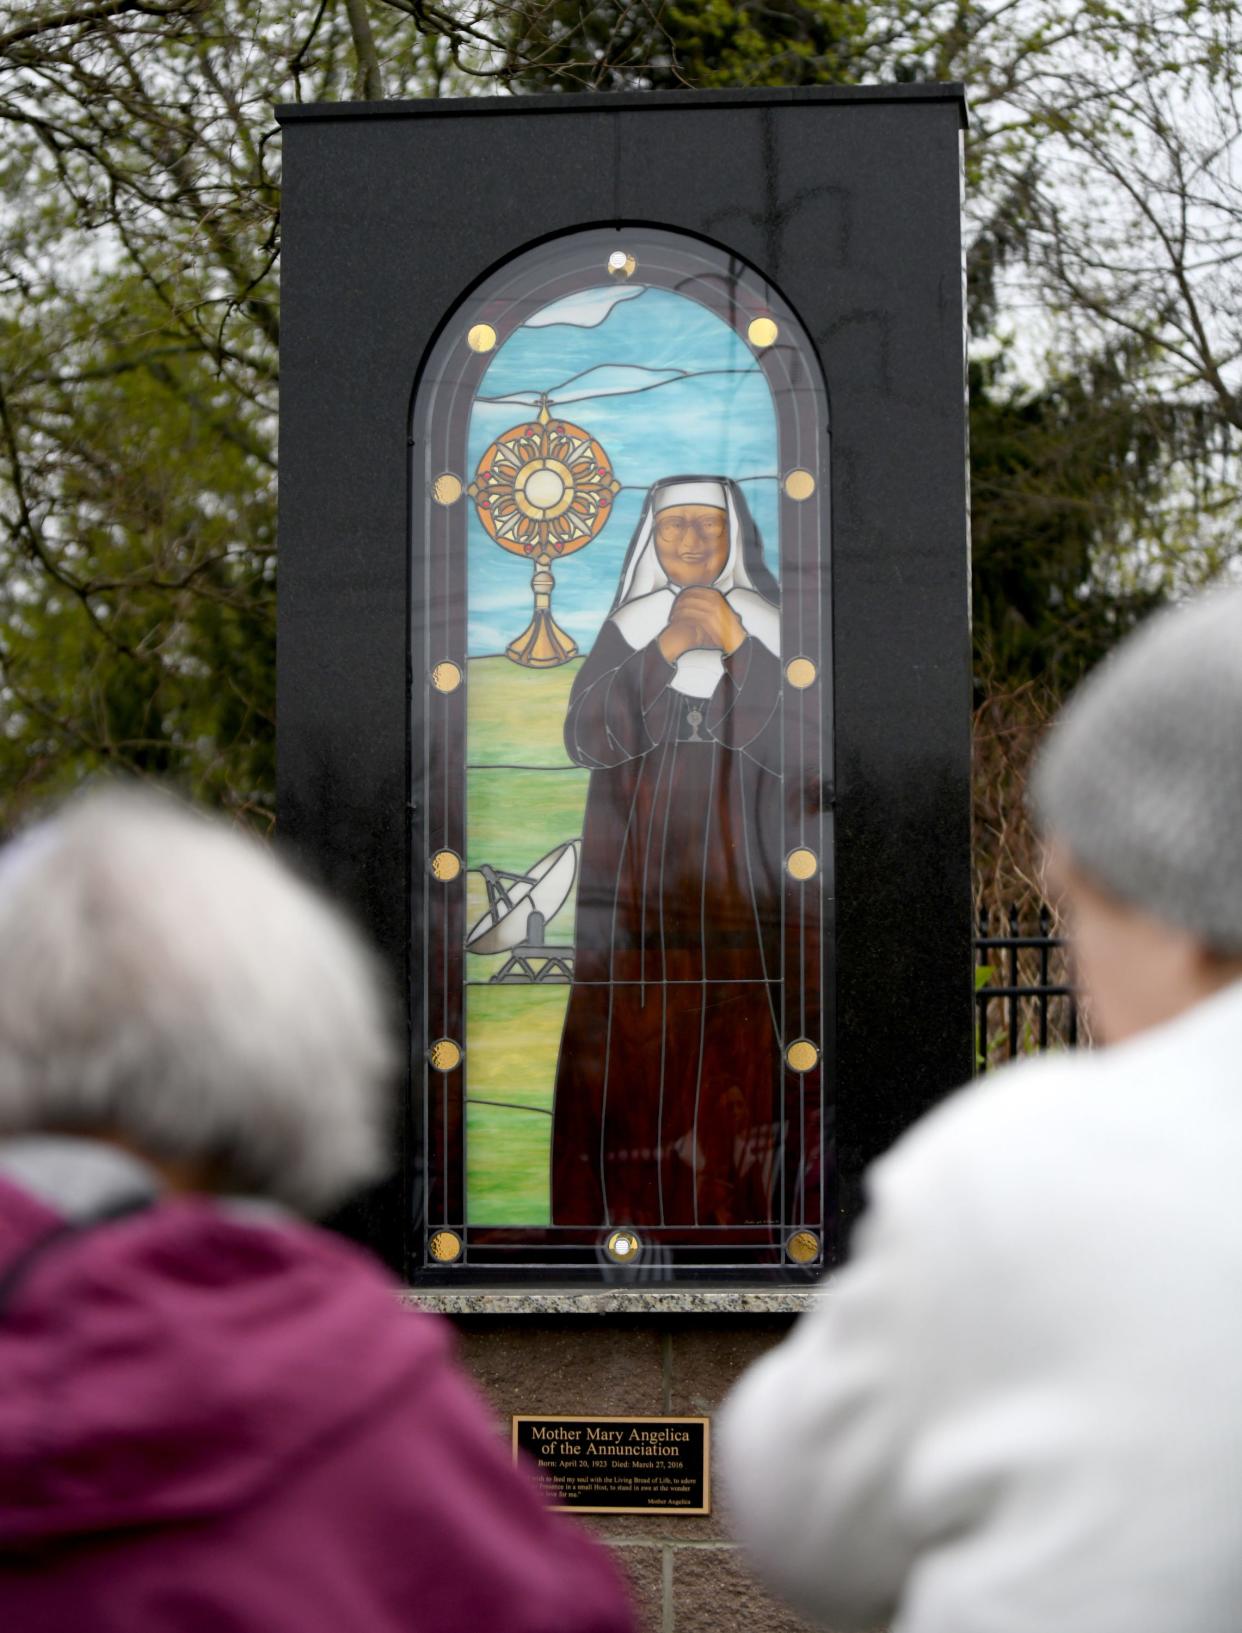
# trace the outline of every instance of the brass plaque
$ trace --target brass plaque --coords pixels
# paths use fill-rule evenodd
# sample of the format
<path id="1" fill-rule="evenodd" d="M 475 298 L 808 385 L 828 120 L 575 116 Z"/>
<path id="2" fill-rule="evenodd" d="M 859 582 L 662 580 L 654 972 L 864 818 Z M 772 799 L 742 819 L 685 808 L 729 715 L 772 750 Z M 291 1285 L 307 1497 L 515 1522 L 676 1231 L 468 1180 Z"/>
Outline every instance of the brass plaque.
<path id="1" fill-rule="evenodd" d="M 587 1513 L 655 1513 L 692 1516 L 710 1514 L 710 1419 L 706 1417 L 515 1415 L 511 1418 L 514 1461 L 524 1452 L 533 1459 L 552 1506 Z"/>

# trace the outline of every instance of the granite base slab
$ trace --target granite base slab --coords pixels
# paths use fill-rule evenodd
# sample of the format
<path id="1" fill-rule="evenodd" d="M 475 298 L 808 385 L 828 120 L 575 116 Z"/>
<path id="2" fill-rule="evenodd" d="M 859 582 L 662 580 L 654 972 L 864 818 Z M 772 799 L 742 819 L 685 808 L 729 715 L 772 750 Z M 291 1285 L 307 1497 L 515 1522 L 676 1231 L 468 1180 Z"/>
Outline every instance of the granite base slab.
<path id="1" fill-rule="evenodd" d="M 455 1317 L 482 1316 L 592 1316 L 639 1315 L 650 1318 L 663 1315 L 760 1316 L 802 1313 L 824 1296 L 824 1288 L 748 1289 L 744 1288 L 708 1289 L 683 1288 L 658 1290 L 636 1287 L 578 1289 L 461 1289 L 405 1288 L 399 1295 L 402 1303 Z"/>

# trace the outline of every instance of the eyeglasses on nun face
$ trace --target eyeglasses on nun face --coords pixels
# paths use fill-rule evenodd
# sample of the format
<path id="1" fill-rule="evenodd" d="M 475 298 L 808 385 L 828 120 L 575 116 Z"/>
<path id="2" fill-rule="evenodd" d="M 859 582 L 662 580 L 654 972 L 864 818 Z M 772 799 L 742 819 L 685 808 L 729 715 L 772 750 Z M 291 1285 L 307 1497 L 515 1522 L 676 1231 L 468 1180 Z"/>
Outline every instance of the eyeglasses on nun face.
<path id="1" fill-rule="evenodd" d="M 672 546 L 678 546 L 689 532 L 693 532 L 704 546 L 711 548 L 717 545 L 725 538 L 727 530 L 727 519 L 724 510 L 707 510 L 692 516 L 675 509 L 660 513 L 656 521 L 656 533 L 660 542 Z"/>

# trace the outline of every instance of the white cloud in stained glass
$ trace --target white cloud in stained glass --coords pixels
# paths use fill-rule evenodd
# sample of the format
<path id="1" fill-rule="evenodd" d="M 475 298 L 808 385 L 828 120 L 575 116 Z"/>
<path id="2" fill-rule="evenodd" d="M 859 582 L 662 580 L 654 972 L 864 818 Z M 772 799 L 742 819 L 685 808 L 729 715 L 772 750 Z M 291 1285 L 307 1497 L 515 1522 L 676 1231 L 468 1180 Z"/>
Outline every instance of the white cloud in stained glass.
<path id="1" fill-rule="evenodd" d="M 685 377 L 687 371 L 645 368 L 639 365 L 600 365 L 564 382 L 545 394 L 550 407 L 581 402 L 599 397 L 647 390 Z M 536 408 L 540 405 L 543 394 L 536 392 L 516 392 L 501 398 L 488 398 L 488 402 L 499 402 Z"/>
<path id="2" fill-rule="evenodd" d="M 622 287 L 608 286 L 584 290 L 563 298 L 542 308 L 525 321 L 524 327 L 530 329 L 561 325 L 593 329 L 604 322 L 617 304 L 632 300 L 644 293 L 644 285 L 626 286 Z"/>

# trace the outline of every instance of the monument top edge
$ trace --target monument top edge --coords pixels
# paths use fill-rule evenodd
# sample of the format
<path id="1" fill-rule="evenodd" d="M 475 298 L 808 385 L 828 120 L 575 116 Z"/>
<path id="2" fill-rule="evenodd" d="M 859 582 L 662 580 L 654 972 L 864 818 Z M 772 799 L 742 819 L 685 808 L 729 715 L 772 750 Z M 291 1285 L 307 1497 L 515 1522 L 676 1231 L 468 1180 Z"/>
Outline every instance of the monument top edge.
<path id="1" fill-rule="evenodd" d="M 470 116 L 559 113 L 595 113 L 611 110 L 655 111 L 676 107 L 708 110 L 725 108 L 831 104 L 953 103 L 958 106 L 963 127 L 969 123 L 965 84 L 955 81 L 916 83 L 655 91 L 595 92 L 414 99 L 276 104 L 274 114 L 281 125 L 322 120 Z"/>

